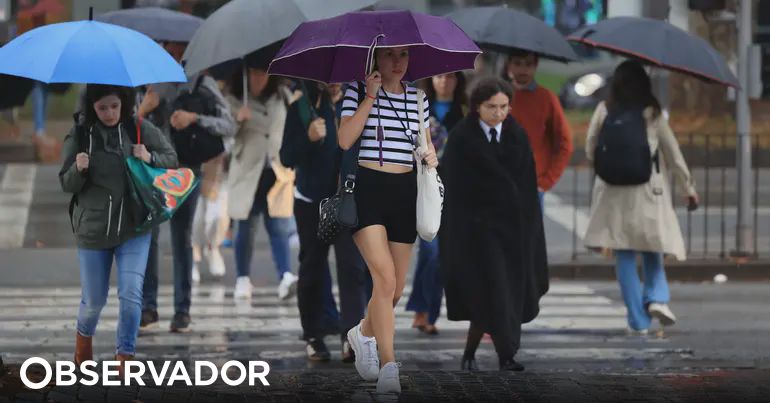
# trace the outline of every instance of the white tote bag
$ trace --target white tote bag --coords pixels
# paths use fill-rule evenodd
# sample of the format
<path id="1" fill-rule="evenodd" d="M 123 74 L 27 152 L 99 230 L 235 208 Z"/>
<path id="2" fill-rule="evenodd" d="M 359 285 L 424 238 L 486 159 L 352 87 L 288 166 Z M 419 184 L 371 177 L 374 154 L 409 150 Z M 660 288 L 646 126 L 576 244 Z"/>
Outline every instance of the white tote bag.
<path id="1" fill-rule="evenodd" d="M 417 91 L 419 124 L 418 139 L 418 146 L 415 152 L 417 164 L 417 188 L 416 215 L 417 231 L 421 239 L 429 242 L 433 240 L 437 234 L 440 228 L 444 194 L 444 186 L 435 168 L 429 168 L 421 163 L 422 159 L 421 156 L 424 150 L 428 150 L 427 137 L 424 126 L 425 117 L 424 102 L 424 93 L 421 89 Z"/>

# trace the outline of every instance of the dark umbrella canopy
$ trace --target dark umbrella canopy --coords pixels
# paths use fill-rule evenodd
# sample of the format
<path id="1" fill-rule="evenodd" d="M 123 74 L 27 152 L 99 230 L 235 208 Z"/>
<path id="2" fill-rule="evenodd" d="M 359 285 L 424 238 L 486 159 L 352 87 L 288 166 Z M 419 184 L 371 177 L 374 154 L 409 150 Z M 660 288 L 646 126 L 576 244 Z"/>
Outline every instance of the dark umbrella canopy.
<path id="1" fill-rule="evenodd" d="M 519 49 L 534 52 L 545 58 L 565 62 L 577 60 L 577 56 L 568 42 L 558 31 L 537 18 L 523 12 L 501 7 L 477 7 L 460 9 L 446 16 L 452 20 L 472 39 L 483 48 L 506 53 L 513 49 Z"/>
<path id="2" fill-rule="evenodd" d="M 145 7 L 141 8 L 126 9 L 109 12 L 99 15 L 95 20 L 121 26 L 138 31 L 157 41 L 182 42 L 189 42 L 202 23 L 204 19 L 184 13 L 158 7 Z"/>
<path id="3" fill-rule="evenodd" d="M 23 106 L 28 96 L 31 92 L 35 84 L 35 81 L 27 78 L 4 74 L 0 74 L 0 110 L 19 106 Z"/>
<path id="4" fill-rule="evenodd" d="M 456 24 L 445 18 L 401 10 L 397 11 L 353 12 L 334 18 L 304 23 L 288 38 L 270 66 L 269 73 L 330 83 L 340 83 L 364 79 L 370 66 L 374 47 L 409 47 L 409 63 L 404 79 L 411 81 L 444 73 L 474 68 L 474 60 L 481 51 L 475 44 Z"/>
<path id="5" fill-rule="evenodd" d="M 333 1 L 313 0 L 233 0 L 223 6 L 206 19 L 188 46 L 184 56 L 186 74 L 191 75 L 215 65 L 235 59 L 240 59 L 253 52 L 287 38 L 302 22 L 313 20 L 327 18 L 373 5 L 377 0 L 337 0 Z"/>
<path id="6" fill-rule="evenodd" d="M 711 82 L 734 87 L 740 86 L 738 81 L 721 55 L 706 41 L 688 33 L 664 21 L 637 17 L 614 17 L 577 30 L 568 36 L 568 40 L 581 43 L 627 57 L 635 58 L 662 68 L 687 74 Z"/>

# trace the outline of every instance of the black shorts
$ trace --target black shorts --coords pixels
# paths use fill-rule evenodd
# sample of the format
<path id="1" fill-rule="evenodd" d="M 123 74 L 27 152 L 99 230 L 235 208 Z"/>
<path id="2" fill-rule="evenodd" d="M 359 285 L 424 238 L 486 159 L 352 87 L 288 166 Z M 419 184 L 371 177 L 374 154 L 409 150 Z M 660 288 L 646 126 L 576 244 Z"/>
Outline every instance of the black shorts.
<path id="1" fill-rule="evenodd" d="M 417 236 L 416 225 L 416 208 L 417 188 L 415 171 L 398 174 L 382 172 L 359 166 L 354 191 L 358 216 L 358 226 L 353 229 L 353 233 L 368 226 L 377 225 L 383 225 L 387 233 L 387 237 L 390 242 L 405 243 L 411 244 L 415 242 Z"/>

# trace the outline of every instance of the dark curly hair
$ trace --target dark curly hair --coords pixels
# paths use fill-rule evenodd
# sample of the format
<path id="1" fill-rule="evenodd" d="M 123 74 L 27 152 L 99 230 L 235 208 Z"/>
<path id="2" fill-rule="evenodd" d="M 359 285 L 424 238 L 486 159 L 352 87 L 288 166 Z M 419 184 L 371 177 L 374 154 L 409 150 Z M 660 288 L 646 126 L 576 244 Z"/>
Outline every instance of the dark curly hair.
<path id="1" fill-rule="evenodd" d="M 508 97 L 510 101 L 513 97 L 513 89 L 510 83 L 500 78 L 494 77 L 486 77 L 479 80 L 471 93 L 470 98 L 469 113 L 475 116 L 478 115 L 478 109 L 480 105 L 494 96 L 499 93 L 502 93 Z"/>
<path id="2" fill-rule="evenodd" d="M 134 114 L 135 94 L 133 88 L 112 85 L 92 84 L 88 84 L 83 99 L 82 107 L 86 126 L 89 126 L 101 122 L 100 121 L 93 106 L 95 102 L 106 96 L 113 95 L 117 96 L 121 102 L 121 107 L 120 122 L 125 123 L 133 119 Z"/>

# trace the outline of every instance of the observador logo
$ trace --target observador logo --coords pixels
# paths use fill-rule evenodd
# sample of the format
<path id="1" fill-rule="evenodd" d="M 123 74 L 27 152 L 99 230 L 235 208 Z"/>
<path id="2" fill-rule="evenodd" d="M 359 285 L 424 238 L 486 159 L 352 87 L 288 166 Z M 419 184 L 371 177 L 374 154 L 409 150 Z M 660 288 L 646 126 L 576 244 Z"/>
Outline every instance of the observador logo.
<path id="1" fill-rule="evenodd" d="M 229 386 L 239 386 L 248 381 L 248 386 L 254 386 L 257 379 L 265 386 L 269 386 L 267 379 L 271 367 L 264 361 L 249 361 L 245 363 L 238 361 L 228 361 L 219 368 L 211 361 L 194 361 L 192 377 L 182 361 L 164 361 L 156 366 L 155 362 L 125 361 L 123 379 L 119 379 L 119 361 L 101 361 L 101 372 L 97 372 L 97 362 L 89 360 L 82 362 L 77 373 L 75 363 L 68 361 L 56 361 L 53 366 L 41 357 L 31 357 L 22 364 L 20 372 L 21 379 L 25 386 L 34 390 L 40 389 L 48 385 L 54 377 L 56 386 L 71 386 L 77 383 L 87 386 L 115 386 L 128 385 L 147 386 L 145 375 L 149 374 L 151 382 L 156 386 L 172 386 L 176 385 L 199 386 L 210 386 L 220 379 Z M 42 380 L 35 382 L 28 378 L 28 369 L 35 364 L 43 366 L 44 376 Z"/>

